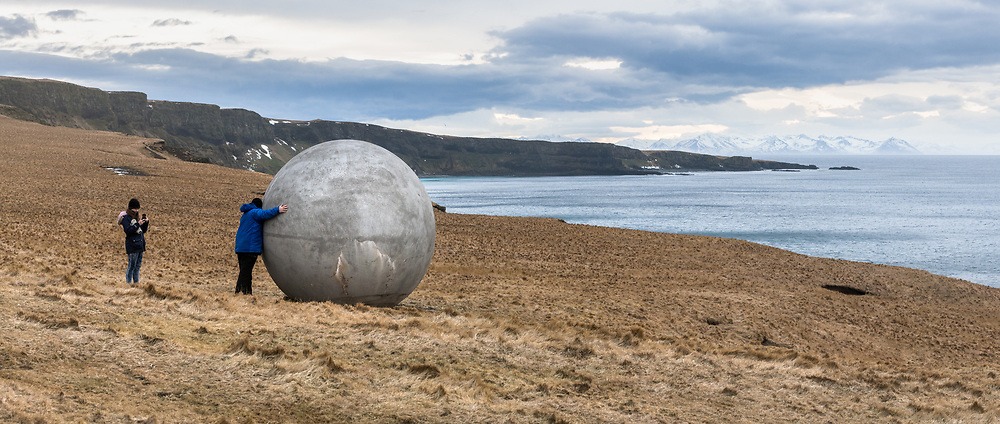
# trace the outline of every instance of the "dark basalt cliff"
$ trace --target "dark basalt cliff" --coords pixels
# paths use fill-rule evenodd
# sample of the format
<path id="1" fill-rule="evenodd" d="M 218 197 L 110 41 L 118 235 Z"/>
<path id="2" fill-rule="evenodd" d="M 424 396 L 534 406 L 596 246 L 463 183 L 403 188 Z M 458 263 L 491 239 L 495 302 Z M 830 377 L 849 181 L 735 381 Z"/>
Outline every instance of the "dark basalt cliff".
<path id="1" fill-rule="evenodd" d="M 645 152 L 626 147 L 603 143 L 567 143 L 445 136 L 389 128 L 363 123 L 316 120 L 296 121 L 269 119 L 246 109 L 222 109 L 217 105 L 153 100 L 139 92 L 109 92 L 58 81 L 0 77 L 0 115 L 51 125 L 110 131 L 161 139 L 167 152 L 182 159 L 273 173 L 299 151 L 324 141 L 347 138 L 368 141 L 386 148 L 401 158 L 419 175 L 505 175 L 509 176 L 646 174 L 679 171 L 743 171 L 769 169 L 815 169 L 815 167 L 789 163 L 754 160 L 748 157 L 727 157 L 672 151 Z"/>
<path id="2" fill-rule="evenodd" d="M 648 163 L 648 158 L 640 151 L 621 146 L 599 143 L 556 143 L 541 141 L 522 141 L 494 138 L 472 138 L 445 136 L 387 128 L 375 125 L 349 122 L 311 121 L 295 123 L 276 123 L 273 130 L 278 138 L 291 143 L 311 145 L 334 139 L 355 139 L 369 141 L 395 153 L 420 175 L 584 175 L 652 173 L 641 168 Z"/>

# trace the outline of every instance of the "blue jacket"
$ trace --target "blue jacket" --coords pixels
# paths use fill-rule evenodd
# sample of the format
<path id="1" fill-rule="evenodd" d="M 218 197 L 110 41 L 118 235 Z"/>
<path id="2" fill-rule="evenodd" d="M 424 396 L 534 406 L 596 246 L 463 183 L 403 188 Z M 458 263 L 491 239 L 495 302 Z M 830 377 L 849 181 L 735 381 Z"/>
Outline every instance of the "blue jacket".
<path id="1" fill-rule="evenodd" d="M 148 229 L 149 222 L 140 225 L 137 220 L 126 214 L 120 218 L 119 224 L 121 225 L 125 234 L 125 248 L 127 254 L 141 252 L 145 252 L 145 241 L 144 234 Z"/>
<path id="2" fill-rule="evenodd" d="M 263 223 L 279 214 L 278 207 L 264 210 L 251 203 L 241 205 L 240 210 L 243 214 L 237 231 L 235 245 L 235 252 L 240 253 L 262 253 L 263 235 Z"/>

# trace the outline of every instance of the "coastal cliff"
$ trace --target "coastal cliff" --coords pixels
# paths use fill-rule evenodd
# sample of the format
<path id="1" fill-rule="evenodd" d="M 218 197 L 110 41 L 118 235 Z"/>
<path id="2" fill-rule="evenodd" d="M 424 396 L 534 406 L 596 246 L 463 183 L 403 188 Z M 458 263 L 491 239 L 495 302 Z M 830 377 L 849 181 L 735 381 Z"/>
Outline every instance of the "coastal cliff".
<path id="1" fill-rule="evenodd" d="M 336 139 L 351 138 L 375 143 L 395 153 L 419 175 L 484 175 L 509 176 L 646 174 L 679 171 L 747 171 L 767 169 L 816 169 L 810 165 L 757 160 L 739 156 L 727 157 L 672 151 L 645 152 L 627 147 L 603 143 L 560 143 L 492 138 L 456 137 L 389 128 L 365 123 L 318 120 L 300 121 L 266 118 L 253 111 L 242 109 L 222 109 L 218 105 L 151 100 L 142 92 L 110 92 L 58 81 L 0 77 L 0 115 L 56 126 L 109 131 L 160 139 L 166 152 L 184 160 L 273 173 L 298 152 L 318 143 Z"/>

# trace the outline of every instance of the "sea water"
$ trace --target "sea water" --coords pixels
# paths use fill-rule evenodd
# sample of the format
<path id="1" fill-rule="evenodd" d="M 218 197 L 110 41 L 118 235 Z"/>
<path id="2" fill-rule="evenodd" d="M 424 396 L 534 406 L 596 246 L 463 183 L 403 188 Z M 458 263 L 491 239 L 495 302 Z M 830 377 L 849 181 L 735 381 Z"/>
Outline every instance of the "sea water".
<path id="1" fill-rule="evenodd" d="M 422 179 L 431 199 L 447 208 L 448 213 L 550 217 L 575 223 L 673 233 L 704 235 L 742 239 L 809 255 L 915 268 L 1000 288 L 1000 156 L 806 156 L 773 158 L 781 161 L 818 165 L 819 170 L 732 172 L 697 172 L 678 175 L 553 177 L 443 177 Z M 836 166 L 854 166 L 860 170 L 829 170 Z"/>

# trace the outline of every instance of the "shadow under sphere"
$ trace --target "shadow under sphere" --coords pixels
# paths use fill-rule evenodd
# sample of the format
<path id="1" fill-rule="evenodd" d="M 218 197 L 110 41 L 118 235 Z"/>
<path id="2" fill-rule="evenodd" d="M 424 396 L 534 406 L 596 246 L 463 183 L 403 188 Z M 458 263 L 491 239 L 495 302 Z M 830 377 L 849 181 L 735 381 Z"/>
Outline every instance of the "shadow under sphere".
<path id="1" fill-rule="evenodd" d="M 336 140 L 318 144 L 299 153 L 280 169 L 267 189 L 263 200 L 265 209 L 288 203 L 289 210 L 264 224 L 263 257 L 266 268 L 277 285 L 289 298 L 307 301 L 330 301 L 349 304 L 360 303 L 376 306 L 395 306 L 413 291 L 426 273 L 434 250 L 435 226 L 432 204 L 419 178 L 402 160 L 384 148 L 360 140 Z"/>

